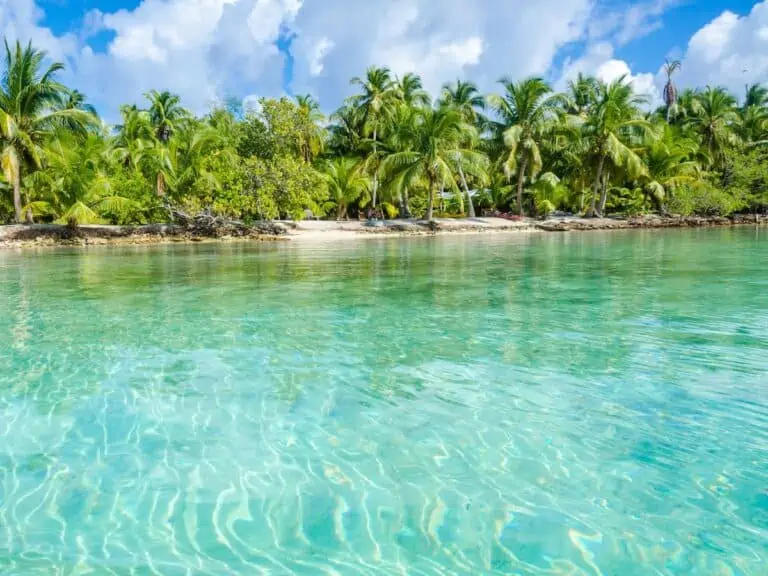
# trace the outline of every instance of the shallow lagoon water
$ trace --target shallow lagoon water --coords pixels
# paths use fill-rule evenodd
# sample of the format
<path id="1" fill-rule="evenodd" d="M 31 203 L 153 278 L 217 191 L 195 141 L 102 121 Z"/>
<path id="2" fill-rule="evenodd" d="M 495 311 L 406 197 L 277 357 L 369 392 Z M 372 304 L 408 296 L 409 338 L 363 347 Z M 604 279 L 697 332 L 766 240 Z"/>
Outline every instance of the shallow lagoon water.
<path id="1" fill-rule="evenodd" d="M 360 574 L 765 575 L 768 564 L 768 230 L 737 229 L 363 240 L 321 244 L 236 244 L 0 252 L 0 574 L 163 574 Z"/>

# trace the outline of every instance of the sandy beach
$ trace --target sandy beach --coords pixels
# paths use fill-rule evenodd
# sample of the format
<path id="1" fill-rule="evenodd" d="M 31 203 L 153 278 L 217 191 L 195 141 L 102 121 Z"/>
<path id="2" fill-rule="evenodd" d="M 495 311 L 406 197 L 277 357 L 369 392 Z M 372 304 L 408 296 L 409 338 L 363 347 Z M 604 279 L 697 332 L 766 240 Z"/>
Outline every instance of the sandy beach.
<path id="1" fill-rule="evenodd" d="M 431 222 L 411 220 L 395 220 L 368 222 L 360 221 L 324 221 L 320 220 L 271 222 L 234 235 L 223 230 L 213 234 L 199 234 L 178 225 L 160 224 L 136 226 L 84 225 L 74 229 L 65 226 L 52 224 L 0 226 L 0 247 L 50 246 L 63 245 L 67 246 L 161 244 L 165 243 L 238 241 L 283 241 L 316 242 L 394 236 L 429 236 L 449 234 L 508 233 L 541 233 L 654 228 L 710 227 L 715 226 L 760 225 L 768 222 L 768 218 L 751 215 L 739 215 L 728 218 L 716 217 L 669 217 L 647 216 L 627 219 L 566 217 L 541 220 L 527 218 L 515 220 L 493 217 L 466 219 L 436 219 Z"/>

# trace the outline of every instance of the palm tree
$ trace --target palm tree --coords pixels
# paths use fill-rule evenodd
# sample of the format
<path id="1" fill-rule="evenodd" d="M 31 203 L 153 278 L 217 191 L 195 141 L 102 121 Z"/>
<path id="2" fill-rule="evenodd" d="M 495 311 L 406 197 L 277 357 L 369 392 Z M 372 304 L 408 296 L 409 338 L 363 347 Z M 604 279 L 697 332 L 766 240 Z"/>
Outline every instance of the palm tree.
<path id="1" fill-rule="evenodd" d="M 208 124 L 197 122 L 191 122 L 184 127 L 171 142 L 169 148 L 174 184 L 177 192 L 183 192 L 201 184 L 211 190 L 216 190 L 220 188 L 221 184 L 215 171 L 210 169 L 210 160 L 221 157 L 234 161 L 235 155 L 224 133 L 215 127 Z"/>
<path id="2" fill-rule="evenodd" d="M 700 137 L 701 150 L 707 157 L 709 165 L 716 167 L 722 166 L 728 148 L 738 143 L 739 139 L 735 129 L 739 117 L 736 107 L 736 99 L 722 87 L 714 87 L 708 86 L 704 91 L 696 94 L 691 106 L 691 115 L 687 120 L 687 125 Z"/>
<path id="3" fill-rule="evenodd" d="M 443 85 L 440 101 L 440 105 L 451 107 L 460 112 L 466 121 L 473 124 L 477 124 L 483 117 L 480 111 L 485 109 L 486 104 L 485 99 L 480 93 L 476 85 L 472 82 L 466 82 L 459 79 L 453 84 L 447 83 Z"/>
<path id="4" fill-rule="evenodd" d="M 91 115 L 96 120 L 98 120 L 98 114 L 94 106 L 87 102 L 85 94 L 75 89 L 67 89 L 66 93 L 62 99 L 59 108 L 67 110 L 81 110 Z M 60 123 L 67 129 L 74 132 L 82 132 L 84 127 L 76 121 L 70 121 L 66 119 Z"/>
<path id="5" fill-rule="evenodd" d="M 410 149 L 392 153 L 383 160 L 381 168 L 383 174 L 401 181 L 403 186 L 412 187 L 421 181 L 427 182 L 428 204 L 426 215 L 428 221 L 433 219 L 434 199 L 439 184 L 444 183 L 454 190 L 459 189 L 453 175 L 458 161 L 464 162 L 465 167 L 481 162 L 481 154 L 461 147 L 467 139 L 467 132 L 472 130 L 472 126 L 467 125 L 457 111 L 444 107 L 434 108 L 418 108 L 414 110 L 414 120 L 409 129 L 407 137 L 410 142 Z"/>
<path id="6" fill-rule="evenodd" d="M 120 108 L 122 123 L 115 127 L 117 133 L 112 145 L 111 156 L 125 168 L 137 168 L 144 150 L 149 146 L 154 139 L 154 134 L 147 111 L 138 109 L 135 105 L 125 105 Z"/>
<path id="7" fill-rule="evenodd" d="M 593 193 L 588 216 L 602 215 L 607 197 L 607 184 L 604 180 L 606 161 L 610 160 L 614 166 L 622 168 L 631 177 L 639 177 L 646 171 L 642 160 L 628 144 L 634 133 L 640 131 L 646 133 L 652 128 L 647 120 L 640 117 L 638 108 L 645 102 L 645 98 L 634 93 L 632 87 L 626 80 L 626 75 L 609 84 L 600 83 L 596 102 L 590 111 L 582 127 L 582 134 L 588 144 L 590 152 L 596 165 Z M 599 212 L 596 202 L 599 193 L 601 198 Z"/>
<path id="8" fill-rule="evenodd" d="M 307 94 L 305 95 L 296 95 L 295 97 L 299 112 L 302 116 L 302 135 L 301 152 L 305 162 L 309 163 L 322 152 L 326 133 L 321 124 L 325 121 L 325 117 L 320 108 L 319 104 L 312 95 Z"/>
<path id="9" fill-rule="evenodd" d="M 76 89 L 69 89 L 66 94 L 64 102 L 63 108 L 71 110 L 73 109 L 86 111 L 87 112 L 96 118 L 98 115 L 94 106 L 87 102 L 85 94 Z"/>
<path id="10" fill-rule="evenodd" d="M 665 124 L 660 127 L 661 138 L 649 138 L 643 155 L 647 169 L 646 173 L 640 182 L 643 192 L 653 200 L 660 212 L 666 213 L 665 202 L 673 195 L 675 190 L 686 185 L 694 185 L 702 180 L 702 172 L 699 163 L 693 159 L 696 153 L 697 146 L 695 141 L 682 135 L 677 128 Z"/>
<path id="11" fill-rule="evenodd" d="M 335 205 L 337 221 L 346 218 L 349 205 L 353 202 L 359 201 L 368 193 L 370 186 L 370 181 L 363 171 L 359 162 L 353 158 L 345 157 L 338 157 L 325 163 L 323 169 L 327 184 L 331 202 Z"/>
<path id="12" fill-rule="evenodd" d="M 412 147 L 412 137 L 415 132 L 416 108 L 403 104 L 395 109 L 386 137 L 382 143 L 381 152 L 384 157 L 397 152 L 410 151 Z M 392 197 L 398 197 L 400 218 L 410 218 L 409 193 L 413 186 L 413 182 L 405 183 L 402 178 L 396 178 L 389 174 L 382 180 L 382 184 L 385 188 L 385 193 L 389 192 Z"/>
<path id="13" fill-rule="evenodd" d="M 5 177 L 12 184 L 15 218 L 18 223 L 22 221 L 21 181 L 24 170 L 29 167 L 33 170 L 42 167 L 42 144 L 55 128 L 65 122 L 73 126 L 84 127 L 92 123 L 93 119 L 87 112 L 77 109 L 61 109 L 60 105 L 67 93 L 67 89 L 55 79 L 57 73 L 65 68 L 62 63 L 53 63 L 41 72 L 46 53 L 33 48 L 30 42 L 25 48 L 17 41 L 13 49 L 5 42 L 5 55 L 4 70 L 0 87 L 0 138 L 3 144 L 0 159 Z"/>
<path id="14" fill-rule="evenodd" d="M 756 83 L 746 87 L 745 99 L 742 108 L 745 110 L 753 106 L 760 107 L 764 107 L 768 106 L 768 87 L 762 84 Z"/>
<path id="15" fill-rule="evenodd" d="M 411 107 L 428 105 L 430 102 L 430 95 L 423 89 L 421 77 L 413 73 L 406 73 L 403 77 L 396 82 L 397 86 L 397 94 L 400 100 L 407 106 Z"/>
<path id="16" fill-rule="evenodd" d="M 768 87 L 760 84 L 753 84 L 746 87 L 746 92 L 743 104 L 739 111 L 740 121 L 737 127 L 738 132 L 742 140 L 749 143 L 760 143 L 768 139 Z"/>
<path id="17" fill-rule="evenodd" d="M 333 155 L 340 156 L 359 153 L 361 141 L 363 137 L 362 117 L 359 110 L 348 102 L 332 114 L 330 118 L 331 124 L 328 129 L 329 135 L 327 148 L 331 151 Z"/>
<path id="18" fill-rule="evenodd" d="M 579 73 L 577 78 L 568 82 L 568 91 L 563 100 L 564 108 L 567 113 L 576 116 L 584 118 L 590 109 L 595 103 L 599 89 L 599 82 L 596 78 Z"/>
<path id="19" fill-rule="evenodd" d="M 559 99 L 551 96 L 552 89 L 543 79 L 534 77 L 518 82 L 503 78 L 500 82 L 505 88 L 505 96 L 493 95 L 489 96 L 489 102 L 501 121 L 494 124 L 496 132 L 500 135 L 508 151 L 504 166 L 505 173 L 509 176 L 517 172 L 516 205 L 518 214 L 523 215 L 522 195 L 526 175 L 533 178 L 542 170 L 542 161 L 539 145 L 544 137 Z"/>
<path id="20" fill-rule="evenodd" d="M 373 170 L 373 207 L 376 207 L 378 187 L 377 162 L 377 146 L 379 137 L 389 123 L 398 98 L 399 92 L 396 82 L 392 78 L 391 71 L 385 67 L 370 67 L 364 78 L 356 77 L 351 80 L 351 85 L 356 85 L 361 89 L 361 93 L 350 98 L 349 103 L 359 109 L 361 122 L 365 135 L 372 135 L 372 150 L 371 163 Z"/>
<path id="21" fill-rule="evenodd" d="M 107 144 L 100 134 L 88 133 L 81 135 L 61 129 L 45 144 L 45 169 L 32 174 L 27 179 L 33 201 L 26 208 L 37 215 L 56 215 L 61 223 L 75 222 L 81 224 L 102 222 L 105 216 L 118 217 L 135 209 L 135 205 L 132 201 L 117 194 L 113 191 L 108 175 L 110 168 L 108 156 L 105 152 Z"/>
<path id="22" fill-rule="evenodd" d="M 668 123 L 670 122 L 672 111 L 676 103 L 678 94 L 677 89 L 672 80 L 673 74 L 681 68 L 681 62 L 678 60 L 666 60 L 665 62 L 664 69 L 667 80 L 663 90 L 663 97 L 666 108 L 666 119 Z"/>
<path id="23" fill-rule="evenodd" d="M 458 80 L 453 84 L 444 84 L 442 95 L 438 103 L 440 106 L 454 109 L 460 114 L 464 122 L 472 126 L 476 126 L 484 124 L 486 120 L 477 110 L 485 108 L 485 100 L 480 94 L 475 84 Z M 464 170 L 463 162 L 458 161 L 457 167 L 468 205 L 468 214 L 471 219 L 476 216 L 475 209 Z M 468 140 L 465 144 L 465 148 L 472 150 L 477 148 L 479 138 L 476 131 L 467 131 Z M 478 176 L 487 177 L 484 169 Z"/>
<path id="24" fill-rule="evenodd" d="M 179 128 L 182 123 L 190 118 L 190 113 L 181 106 L 181 101 L 180 97 L 167 91 L 159 92 L 154 89 L 144 95 L 150 101 L 149 118 L 151 123 L 155 130 L 155 134 L 158 140 L 163 144 L 167 144 L 174 131 Z"/>

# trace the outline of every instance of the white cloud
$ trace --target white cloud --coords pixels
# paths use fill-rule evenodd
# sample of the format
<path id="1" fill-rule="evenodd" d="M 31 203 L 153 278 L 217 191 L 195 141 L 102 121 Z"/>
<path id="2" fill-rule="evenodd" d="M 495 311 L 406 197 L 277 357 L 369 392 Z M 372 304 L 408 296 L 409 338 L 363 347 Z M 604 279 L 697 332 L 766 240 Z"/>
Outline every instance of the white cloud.
<path id="1" fill-rule="evenodd" d="M 71 33 L 57 37 L 47 28 L 41 26 L 40 23 L 44 16 L 43 11 L 39 9 L 33 0 L 0 0 L 0 33 L 9 41 L 19 39 L 25 42 L 30 41 L 38 48 L 47 51 L 52 58 L 62 60 L 77 50 L 77 37 Z"/>
<path id="2" fill-rule="evenodd" d="M 647 98 L 647 106 L 650 110 L 660 105 L 662 100 L 656 76 L 650 73 L 633 73 L 628 63 L 614 57 L 614 51 L 611 43 L 603 42 L 590 46 L 579 59 L 566 61 L 560 78 L 556 85 L 557 89 L 564 89 L 568 81 L 573 79 L 580 73 L 587 75 L 593 75 L 607 83 L 614 81 L 623 76 L 631 83 L 635 92 Z"/>
<path id="3" fill-rule="evenodd" d="M 67 60 L 69 70 L 65 79 L 87 93 L 106 114 L 114 116 L 120 103 L 138 99 L 151 88 L 172 90 L 181 94 L 187 106 L 200 111 L 212 101 L 230 95 L 274 95 L 283 92 L 284 56 L 275 45 L 284 33 L 294 38 L 291 47 L 294 64 L 292 90 L 315 93 L 327 108 L 334 106 L 350 92 L 349 78 L 363 73 L 369 65 L 389 65 L 397 75 L 412 71 L 423 75 L 425 86 L 435 93 L 443 81 L 469 76 L 488 90 L 501 75 L 521 76 L 546 73 L 559 49 L 582 36 L 595 0 L 441 0 L 301 0 L 143 0 L 135 9 L 104 12 L 94 10 L 84 16 L 80 33 L 57 37 L 40 24 L 43 14 L 32 0 L 0 0 L 0 25 L 9 37 L 31 38 L 37 45 L 49 50 L 54 58 Z M 87 43 L 91 38 L 113 35 L 103 50 L 94 51 Z"/>
<path id="4" fill-rule="evenodd" d="M 142 0 L 135 9 L 110 12 L 92 11 L 83 17 L 81 29 L 58 37 L 42 24 L 43 14 L 34 0 L 0 0 L 0 31 L 10 38 L 29 39 L 69 66 L 64 80 L 84 91 L 112 119 L 120 103 L 140 100 L 143 93 L 152 88 L 171 90 L 181 94 L 186 105 L 198 111 L 226 96 L 277 95 L 283 91 L 285 58 L 276 45 L 284 34 L 292 38 L 292 90 L 314 93 L 328 110 L 350 93 L 349 77 L 362 74 L 369 65 L 389 65 L 396 74 L 414 71 L 422 75 L 426 87 L 434 94 L 443 82 L 460 77 L 473 79 L 485 91 L 492 90 L 500 76 L 521 77 L 547 74 L 560 50 L 575 41 L 589 39 L 589 47 L 562 65 L 560 85 L 580 71 L 608 77 L 628 73 L 637 90 L 658 98 L 659 79 L 646 72 L 639 73 L 614 53 L 614 47 L 637 38 L 660 26 L 663 14 L 680 0 L 646 0 L 614 12 L 596 11 L 596 0 L 313 0 Z M 768 69 L 768 0 L 756 5 L 748 17 L 725 12 L 690 38 L 679 80 L 680 84 L 722 83 L 740 91 L 746 81 L 765 80 Z M 96 36 L 112 35 L 104 50 L 95 51 L 86 43 Z"/>
<path id="5" fill-rule="evenodd" d="M 643 37 L 663 27 L 662 17 L 669 10 L 681 4 L 687 0 L 649 0 L 624 6 L 621 10 L 612 10 L 602 6 L 598 9 L 588 25 L 588 36 L 593 40 L 609 38 L 616 44 L 620 46 Z"/>
<path id="6" fill-rule="evenodd" d="M 655 76 L 650 73 L 633 74 L 629 66 L 624 60 L 612 59 L 605 62 L 598 67 L 595 72 L 596 76 L 605 82 L 612 82 L 623 76 L 633 85 L 634 92 L 647 98 L 647 107 L 654 108 L 661 104 L 661 95 L 656 83 Z"/>
<path id="7" fill-rule="evenodd" d="M 631 5 L 625 12 L 622 24 L 616 37 L 616 41 L 620 45 L 624 44 L 647 35 L 663 26 L 661 16 L 669 9 L 680 4 L 683 0 L 654 0 L 650 2 Z"/>
<path id="8" fill-rule="evenodd" d="M 749 14 L 742 16 L 726 11 L 702 28 L 691 37 L 682 61 L 682 68 L 677 79 L 679 86 L 712 85 L 722 85 L 737 93 L 741 93 L 745 84 L 768 81 L 768 0 L 755 5 Z"/>
<path id="9" fill-rule="evenodd" d="M 306 0 L 294 23 L 299 37 L 294 54 L 296 63 L 293 87 L 296 91 L 316 93 L 324 107 L 329 101 L 334 105 L 350 92 L 348 78 L 363 73 L 367 66 L 387 65 L 398 75 L 413 71 L 422 75 L 425 87 L 435 94 L 442 83 L 460 77 L 473 79 L 485 90 L 493 89 L 497 79 L 506 74 L 516 77 L 546 73 L 559 49 L 583 36 L 594 0 L 445 0 L 437 3 L 433 0 Z M 323 62 L 324 72 L 321 76 L 313 75 L 313 44 L 301 41 L 302 37 L 315 38 L 326 37 L 334 46 L 333 51 L 325 55 Z"/>
<path id="10" fill-rule="evenodd" d="M 309 72 L 313 77 L 321 74 L 324 67 L 323 60 L 330 50 L 332 50 L 335 45 L 331 40 L 324 36 L 314 43 L 314 44 L 308 55 L 309 63 Z"/>

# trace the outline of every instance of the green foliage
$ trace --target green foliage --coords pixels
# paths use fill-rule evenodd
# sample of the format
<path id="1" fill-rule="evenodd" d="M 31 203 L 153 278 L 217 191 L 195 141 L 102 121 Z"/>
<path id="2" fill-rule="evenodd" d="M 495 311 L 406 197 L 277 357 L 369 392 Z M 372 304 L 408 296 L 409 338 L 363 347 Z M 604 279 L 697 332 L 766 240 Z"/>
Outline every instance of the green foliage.
<path id="1" fill-rule="evenodd" d="M 276 156 L 269 159 L 253 157 L 245 161 L 245 178 L 244 193 L 251 196 L 255 216 L 264 219 L 283 217 L 301 219 L 305 217 L 305 210 L 310 209 L 314 215 L 322 215 L 327 196 L 327 183 L 324 177 L 311 166 L 307 164 L 301 159 L 289 156 Z"/>
<path id="2" fill-rule="evenodd" d="M 768 208 L 768 146 L 762 145 L 741 149 L 730 150 L 727 159 L 728 170 L 726 174 L 727 190 L 730 196 L 741 201 L 752 211 L 765 212 Z"/>
<path id="3" fill-rule="evenodd" d="M 387 202 L 383 202 L 381 205 L 383 209 L 385 217 L 388 219 L 395 219 L 398 215 L 399 211 L 397 207 Z"/>
<path id="4" fill-rule="evenodd" d="M 721 87 L 677 91 L 672 81 L 680 63 L 667 62 L 666 106 L 651 114 L 625 77 L 608 84 L 581 74 L 559 95 L 541 79 L 501 80 L 502 95 L 483 96 L 471 82 L 446 83 L 434 104 L 415 73 L 396 77 L 387 68 L 371 68 L 351 82 L 357 91 L 327 121 L 313 96 L 261 100 L 257 109 L 244 113 L 241 104 L 216 107 L 199 118 L 185 109 L 178 95 L 150 90 L 143 104 L 122 106 L 119 124 L 110 129 L 100 124 L 85 95 L 57 82 L 63 64 L 49 64 L 44 52 L 18 43 L 6 46 L 0 93 L 0 221 L 24 220 L 129 224 L 167 220 L 174 206 L 189 213 L 208 211 L 235 219 L 326 217 L 355 217 L 372 207 L 387 217 L 431 217 L 436 209 L 446 216 L 471 215 L 476 211 L 517 211 L 543 216 L 557 210 L 594 214 L 634 214 L 648 212 L 723 215 L 745 210 L 768 210 L 768 86 L 750 85 L 740 102 Z"/>
<path id="5" fill-rule="evenodd" d="M 722 189 L 709 182 L 704 182 L 693 185 L 682 186 L 676 190 L 668 205 L 670 212 L 684 216 L 693 215 L 725 216 L 745 208 L 745 202 Z"/>
<path id="6" fill-rule="evenodd" d="M 615 187 L 611 189 L 606 205 L 606 207 L 612 212 L 628 216 L 633 216 L 645 213 L 650 210 L 650 202 L 648 197 L 641 188 Z"/>
<path id="7" fill-rule="evenodd" d="M 324 207 L 336 215 L 337 219 L 347 218 L 349 205 L 356 202 L 362 205 L 367 203 L 367 197 L 371 187 L 370 178 L 365 174 L 362 164 L 353 158 L 346 158 L 342 157 L 327 161 L 323 166 L 323 172 L 328 190 L 328 200 Z"/>

